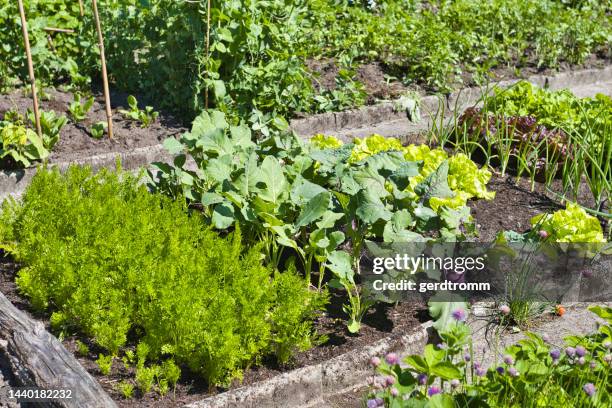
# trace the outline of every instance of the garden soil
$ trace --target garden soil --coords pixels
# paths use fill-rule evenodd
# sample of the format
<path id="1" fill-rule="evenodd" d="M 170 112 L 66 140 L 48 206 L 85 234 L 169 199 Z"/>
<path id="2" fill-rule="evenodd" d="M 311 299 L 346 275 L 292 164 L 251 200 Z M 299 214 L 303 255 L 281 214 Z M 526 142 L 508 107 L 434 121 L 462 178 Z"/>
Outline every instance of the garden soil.
<path id="1" fill-rule="evenodd" d="M 118 110 L 127 109 L 127 94 L 116 92 L 111 95 L 113 118 L 114 139 L 109 139 L 106 134 L 102 139 L 95 139 L 91 136 L 90 131 L 92 125 L 99 122 L 106 122 L 104 99 L 100 93 L 94 93 L 95 101 L 85 120 L 76 124 L 69 120 L 62 130 L 60 139 L 53 149 L 49 161 L 55 163 L 81 159 L 97 154 L 126 152 L 137 148 L 157 145 L 170 136 L 180 134 L 188 130 L 182 124 L 170 116 L 161 114 L 158 120 L 147 128 L 141 128 L 138 123 L 124 119 Z M 73 99 L 72 93 L 64 92 L 57 90 L 47 90 L 45 98 L 40 98 L 40 110 L 54 111 L 58 114 L 69 116 L 68 108 Z M 8 110 L 16 110 L 23 115 L 32 107 L 32 99 L 22 91 L 16 91 L 7 95 L 0 95 L 0 120 Z M 139 104 L 140 109 L 144 108 L 144 104 Z"/>

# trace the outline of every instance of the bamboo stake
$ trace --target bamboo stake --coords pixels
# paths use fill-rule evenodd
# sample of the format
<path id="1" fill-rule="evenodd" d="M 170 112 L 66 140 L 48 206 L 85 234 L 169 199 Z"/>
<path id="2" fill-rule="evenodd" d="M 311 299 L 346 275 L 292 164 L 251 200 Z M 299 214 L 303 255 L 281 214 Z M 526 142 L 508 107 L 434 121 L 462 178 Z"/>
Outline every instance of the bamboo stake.
<path id="1" fill-rule="evenodd" d="M 108 135 L 111 140 L 113 138 L 112 115 L 110 99 L 110 94 L 109 90 L 106 64 L 104 48 L 104 44 L 96 0 L 92 0 L 93 10 L 97 30 L 100 54 L 102 69 L 102 73 L 103 85 L 105 100 L 106 114 L 108 126 Z"/>
<path id="2" fill-rule="evenodd" d="M 211 4 L 211 0 L 207 0 L 207 23 L 206 42 L 205 47 L 206 45 L 206 61 L 207 65 L 206 70 L 206 78 L 208 78 L 208 74 L 210 54 L 209 52 L 210 46 L 210 34 Z M 205 90 L 205 109 L 208 109 L 209 101 L 209 87 L 207 83 Z"/>
<path id="3" fill-rule="evenodd" d="M 31 86 L 33 101 L 33 105 L 35 120 L 36 129 L 39 136 L 42 138 L 42 132 L 41 128 L 39 110 L 35 78 L 32 59 L 26 18 L 23 4 L 23 0 L 18 0 L 18 3 L 21 21 L 23 38 L 24 38 L 25 47 L 28 66 L 29 76 Z"/>
<path id="4" fill-rule="evenodd" d="M 71 29 L 66 29 L 51 27 L 44 27 L 43 30 L 50 32 L 55 32 L 64 33 L 73 34 L 75 31 Z"/>
<path id="5" fill-rule="evenodd" d="M 83 2 L 82 0 L 78 0 L 80 12 L 80 16 L 83 17 L 84 15 L 84 11 Z"/>

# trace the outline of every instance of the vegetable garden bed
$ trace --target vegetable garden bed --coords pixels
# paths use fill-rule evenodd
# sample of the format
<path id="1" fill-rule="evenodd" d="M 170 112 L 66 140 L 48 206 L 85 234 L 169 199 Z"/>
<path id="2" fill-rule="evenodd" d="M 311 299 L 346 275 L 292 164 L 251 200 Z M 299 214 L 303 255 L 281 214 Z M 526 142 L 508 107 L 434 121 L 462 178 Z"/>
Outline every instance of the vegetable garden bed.
<path id="1" fill-rule="evenodd" d="M 369 383 L 361 401 L 369 408 L 445 408 L 473 401 L 503 407 L 526 403 L 607 406 L 612 389 L 607 383 L 612 359 L 612 308 L 590 307 L 604 323 L 597 334 L 570 337 L 563 354 L 537 335 L 508 348 L 499 367 L 488 370 L 474 360 L 473 347 L 480 344 L 466 322 L 486 309 L 487 326 L 501 336 L 565 314 L 568 300 L 605 301 L 611 292 L 612 98 L 597 92 L 612 94 L 610 5 L 594 1 L 523 0 L 519 1 L 238 1 L 228 2 L 20 0 L 0 7 L 0 93 L 0 142 L 0 358 L 9 386 L 74 384 L 83 377 L 84 400 L 73 400 L 80 408 L 100 394 L 100 406 L 115 407 L 101 387 L 121 406 L 260 407 L 311 406 L 332 395 Z M 29 79 L 33 112 L 27 94 L 18 89 Z M 104 101 L 96 87 L 101 67 Z M 381 375 L 366 379 L 369 363 Z M 52 376 L 54 365 L 67 374 Z M 181 122 L 155 109 L 173 113 Z"/>

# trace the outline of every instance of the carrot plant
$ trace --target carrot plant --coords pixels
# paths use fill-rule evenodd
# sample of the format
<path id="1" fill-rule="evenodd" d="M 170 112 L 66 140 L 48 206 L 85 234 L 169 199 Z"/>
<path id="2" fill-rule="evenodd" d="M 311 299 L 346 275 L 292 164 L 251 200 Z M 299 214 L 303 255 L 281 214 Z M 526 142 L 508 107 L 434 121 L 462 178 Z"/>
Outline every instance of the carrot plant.
<path id="1" fill-rule="evenodd" d="M 252 241 L 245 248 L 239 228 L 223 239 L 212 231 L 199 213 L 188 215 L 183 202 L 148 192 L 133 175 L 105 171 L 93 176 L 90 169 L 72 166 L 64 176 L 57 171 L 39 170 L 20 201 L 9 200 L 4 203 L 0 215 L 0 245 L 23 266 L 16 279 L 19 288 L 37 311 L 50 311 L 53 329 L 65 335 L 82 333 L 107 352 L 99 360 L 100 369 L 106 372 L 112 369 L 112 360 L 124 353 L 125 346 L 137 346 L 137 358 L 125 358 L 129 364 L 136 364 L 142 380 L 149 377 L 163 389 L 174 382 L 156 366 L 171 366 L 170 360 L 200 375 L 212 385 L 227 384 L 233 379 L 240 378 L 243 369 L 269 355 L 276 355 L 280 363 L 286 363 L 297 350 L 306 350 L 318 341 L 312 327 L 312 320 L 325 302 L 325 294 L 309 290 L 306 281 L 290 269 L 280 275 L 261 264 L 260 245 Z"/>

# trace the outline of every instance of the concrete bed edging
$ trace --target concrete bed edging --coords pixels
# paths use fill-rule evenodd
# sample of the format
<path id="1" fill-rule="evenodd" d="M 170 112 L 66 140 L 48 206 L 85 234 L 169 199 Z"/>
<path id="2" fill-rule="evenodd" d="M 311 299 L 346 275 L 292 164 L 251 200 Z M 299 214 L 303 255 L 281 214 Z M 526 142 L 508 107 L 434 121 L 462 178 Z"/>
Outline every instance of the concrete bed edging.
<path id="1" fill-rule="evenodd" d="M 292 129 L 301 136 L 307 138 L 318 133 L 328 134 L 372 125 L 383 122 L 406 120 L 406 115 L 403 111 L 396 109 L 394 100 L 364 107 L 340 112 L 332 112 L 313 115 L 306 118 L 292 120 L 290 124 Z M 612 80 L 612 66 L 607 66 L 601 69 L 589 69 L 565 72 L 561 72 L 554 75 L 533 75 L 524 79 L 536 85 L 554 90 L 588 85 Z M 442 101 L 446 110 L 452 110 L 455 106 L 464 107 L 472 105 L 478 101 L 485 87 L 470 87 L 457 90 L 445 96 L 441 95 L 429 95 L 421 98 L 421 110 L 424 117 L 435 115 Z M 493 83 L 502 87 L 509 87 L 523 79 L 511 79 Z M 417 131 L 422 127 L 418 123 L 411 123 Z"/>
<path id="2" fill-rule="evenodd" d="M 418 325 L 415 332 L 405 334 L 399 337 L 389 336 L 359 350 L 345 353 L 315 365 L 299 368 L 263 381 L 229 391 L 185 405 L 184 408 L 283 408 L 290 407 L 294 408 L 310 406 L 314 405 L 322 399 L 366 384 L 367 379 L 373 372 L 369 362 L 372 357 L 392 352 L 398 353 L 401 357 L 412 354 L 421 353 L 428 340 L 428 328 L 432 325 L 430 321 L 425 323 Z"/>
<path id="3" fill-rule="evenodd" d="M 421 109 L 424 119 L 416 123 L 408 122 L 405 113 L 395 108 L 395 102 L 383 102 L 378 104 L 341 112 L 335 112 L 313 115 L 303 119 L 295 119 L 290 122 L 291 127 L 300 137 L 307 138 L 317 133 L 344 133 L 341 138 L 348 139 L 348 135 L 363 136 L 357 133 L 350 130 L 380 123 L 382 126 L 401 127 L 402 134 L 388 134 L 399 137 L 406 143 L 423 143 L 421 139 L 415 137 L 415 133 L 425 130 L 431 122 L 425 119 L 428 115 L 435 115 L 443 101 L 445 109 L 451 109 L 455 106 L 467 107 L 479 100 L 483 87 L 461 88 L 447 96 L 435 95 L 424 96 L 421 100 Z M 63 171 L 72 164 L 89 164 L 96 170 L 105 167 L 115 167 L 116 157 L 120 157 L 123 169 L 134 170 L 148 165 L 154 161 L 171 161 L 173 156 L 166 152 L 161 143 L 128 151 L 98 154 L 71 161 L 57 162 L 50 161 L 48 166 L 57 166 Z M 552 89 L 566 88 L 587 85 L 594 85 L 601 82 L 612 81 L 612 65 L 599 69 L 589 69 L 559 73 L 551 76 L 543 75 L 530 76 L 527 80 L 537 85 L 548 86 Z M 23 170 L 0 170 L 0 203 L 9 196 L 19 196 L 24 190 L 36 171 L 36 167 Z M 498 86 L 509 86 L 520 80 L 500 81 Z"/>

